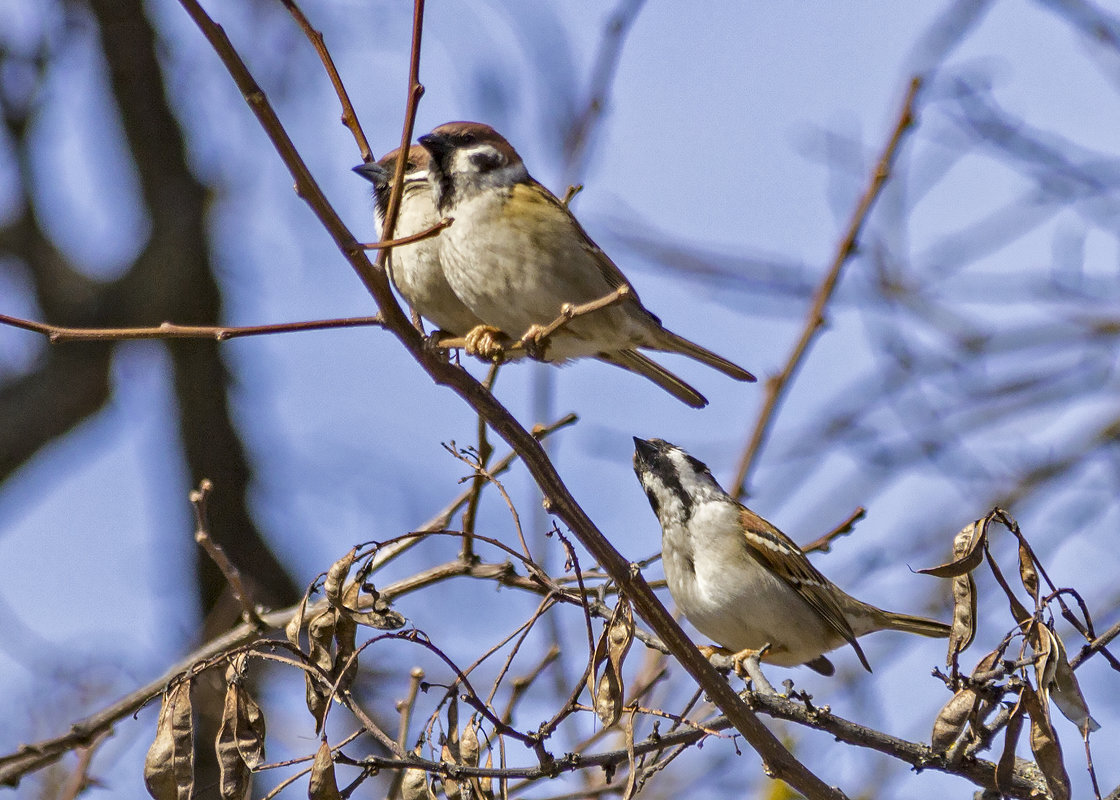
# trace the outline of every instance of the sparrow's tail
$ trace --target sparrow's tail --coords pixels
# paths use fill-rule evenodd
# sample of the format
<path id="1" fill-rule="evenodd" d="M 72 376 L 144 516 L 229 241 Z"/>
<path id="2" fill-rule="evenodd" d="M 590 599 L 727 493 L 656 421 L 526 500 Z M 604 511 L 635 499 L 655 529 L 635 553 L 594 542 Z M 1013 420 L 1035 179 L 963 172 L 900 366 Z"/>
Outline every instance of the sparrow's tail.
<path id="1" fill-rule="evenodd" d="M 883 612 L 886 623 L 883 628 L 911 633 L 934 638 L 947 638 L 950 633 L 950 625 L 931 619 L 910 615 L 892 612 Z"/>
<path id="2" fill-rule="evenodd" d="M 597 358 L 643 376 L 650 380 L 689 406 L 696 408 L 702 408 L 708 404 L 707 399 L 692 387 L 657 363 L 635 350 L 624 350 L 600 354 Z"/>
<path id="3" fill-rule="evenodd" d="M 676 352 L 690 357 L 716 369 L 739 381 L 753 382 L 757 380 L 753 374 L 734 363 L 695 343 L 665 329 L 661 330 L 663 341 L 647 345 L 651 348 L 667 352 Z"/>

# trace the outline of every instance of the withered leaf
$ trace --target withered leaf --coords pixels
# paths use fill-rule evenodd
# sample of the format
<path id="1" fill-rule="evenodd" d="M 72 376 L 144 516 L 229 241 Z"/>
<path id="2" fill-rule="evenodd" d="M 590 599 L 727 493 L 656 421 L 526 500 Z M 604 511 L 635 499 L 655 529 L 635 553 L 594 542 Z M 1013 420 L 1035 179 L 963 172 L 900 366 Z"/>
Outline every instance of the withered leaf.
<path id="1" fill-rule="evenodd" d="M 193 723 L 189 680 L 182 680 L 165 692 L 158 719 L 156 736 L 145 758 L 144 780 L 149 794 L 156 800 L 189 800 L 193 789 Z"/>
<path id="2" fill-rule="evenodd" d="M 324 740 L 321 744 L 314 759 L 309 781 L 308 794 L 309 800 L 342 800 L 342 796 L 338 789 L 333 758 L 329 744 Z"/>
<path id="3" fill-rule="evenodd" d="M 1059 742 L 1052 727 L 1048 711 L 1032 687 L 1026 684 L 1023 688 L 1022 700 L 1031 719 L 1030 746 L 1050 791 L 1052 800 L 1068 800 L 1070 796 L 1070 787 L 1068 775 L 1066 771 Z"/>
<path id="4" fill-rule="evenodd" d="M 1098 722 L 1091 716 L 1078 682 L 1070 665 L 1064 643 L 1055 633 L 1054 638 L 1056 646 L 1054 659 L 1055 665 L 1051 695 L 1052 699 L 1064 716 L 1078 727 L 1084 738 L 1101 727 Z"/>
<path id="5" fill-rule="evenodd" d="M 223 800 L 242 800 L 249 789 L 251 774 L 238 749 L 238 731 L 239 713 L 238 692 L 241 687 L 235 683 L 230 683 L 227 687 L 221 720 L 215 744 L 215 750 L 220 770 L 219 793 Z"/>
<path id="6" fill-rule="evenodd" d="M 955 577 L 969 573 L 978 566 L 983 555 L 982 545 L 986 538 L 987 522 L 986 518 L 974 522 L 962 529 L 954 539 L 954 557 L 953 561 L 935 567 L 915 570 L 919 573 L 931 575 L 936 577 L 947 578 Z"/>
<path id="7" fill-rule="evenodd" d="M 943 707 L 939 712 L 935 720 L 931 737 L 931 747 L 935 750 L 941 752 L 947 751 L 957 740 L 963 732 L 977 703 L 977 693 L 972 689 L 966 688 L 958 691 Z"/>

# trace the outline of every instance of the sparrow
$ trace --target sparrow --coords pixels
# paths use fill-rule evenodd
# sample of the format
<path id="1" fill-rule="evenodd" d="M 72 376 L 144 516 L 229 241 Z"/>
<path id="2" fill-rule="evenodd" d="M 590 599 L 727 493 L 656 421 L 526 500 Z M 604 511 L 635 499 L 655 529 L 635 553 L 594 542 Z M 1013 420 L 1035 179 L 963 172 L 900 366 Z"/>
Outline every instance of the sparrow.
<path id="1" fill-rule="evenodd" d="M 706 465 L 678 447 L 660 439 L 645 440 L 635 437 L 634 470 L 662 527 L 662 556 L 665 575 L 672 598 L 687 618 L 699 631 L 741 658 L 768 645 L 761 658 L 778 666 L 805 665 L 828 676 L 835 668 L 823 654 L 849 643 L 868 672 L 872 670 L 856 638 L 878 630 L 896 630 L 931 637 L 947 638 L 951 627 L 935 620 L 882 610 L 848 595 L 820 573 L 792 539 L 723 491 Z"/>
<path id="2" fill-rule="evenodd" d="M 401 295 L 414 310 L 441 330 L 459 337 L 483 323 L 453 292 L 446 279 L 440 260 L 440 242 L 438 236 L 393 248 L 387 263 L 389 277 Z M 395 238 L 403 238 L 433 228 L 440 220 L 428 181 L 429 153 L 422 147 L 414 145 L 408 149 L 402 197 L 394 234 Z M 380 237 L 401 149 L 397 148 L 375 163 L 366 163 L 353 168 L 354 172 L 373 183 L 376 229 Z"/>
<path id="3" fill-rule="evenodd" d="M 503 136 L 484 123 L 456 122 L 443 124 L 418 140 L 429 153 L 428 178 L 438 214 L 452 217 L 456 222 L 441 233 L 439 247 L 444 273 L 453 292 L 487 327 L 474 330 L 468 340 L 482 354 L 500 337 L 538 339 L 541 360 L 556 362 L 591 356 L 642 375 L 691 406 L 702 407 L 707 402 L 697 391 L 637 350 L 642 348 L 686 355 L 741 381 L 755 381 L 754 375 L 728 360 L 664 328 L 658 318 L 646 309 L 620 270 L 592 240 L 562 202 L 530 176 L 520 156 Z M 566 305 L 579 305 L 604 298 L 624 286 L 628 293 L 615 304 L 575 318 L 540 342 L 540 329 L 559 317 Z"/>
<path id="4" fill-rule="evenodd" d="M 487 327 L 452 290 L 445 276 L 440 256 L 441 235 L 393 248 L 386 263 L 390 279 L 411 308 L 434 324 L 441 331 L 453 337 L 466 337 L 471 331 Z M 403 238 L 429 229 L 441 220 L 428 181 L 429 152 L 419 145 L 412 145 L 408 152 L 401 203 L 394 234 L 396 238 Z M 608 357 L 611 362 L 665 384 L 667 389 L 691 405 L 704 406 L 708 401 L 692 387 L 637 351 L 631 350 Z M 400 152 L 398 147 L 375 163 L 366 163 L 353 168 L 355 172 L 373 183 L 377 234 L 381 235 Z M 504 358 L 517 358 L 516 354 L 506 353 Z"/>

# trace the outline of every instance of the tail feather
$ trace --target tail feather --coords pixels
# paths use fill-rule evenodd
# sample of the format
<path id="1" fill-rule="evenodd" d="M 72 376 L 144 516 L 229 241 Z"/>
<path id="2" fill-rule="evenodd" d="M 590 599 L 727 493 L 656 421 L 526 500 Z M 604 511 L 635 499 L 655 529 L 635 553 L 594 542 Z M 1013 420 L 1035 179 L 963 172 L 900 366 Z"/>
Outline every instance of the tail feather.
<path id="1" fill-rule="evenodd" d="M 643 376 L 691 407 L 702 408 L 708 404 L 707 399 L 691 386 L 653 360 L 635 350 L 624 350 L 600 354 L 598 358 L 619 367 Z"/>
<path id="2" fill-rule="evenodd" d="M 887 623 L 884 627 L 892 630 L 896 630 L 934 638 L 945 638 L 949 636 L 951 629 L 949 625 L 938 621 L 922 617 L 892 612 L 883 612 Z"/>
<path id="3" fill-rule="evenodd" d="M 666 341 L 653 344 L 645 345 L 657 350 L 683 354 L 722 372 L 732 378 L 740 381 L 751 382 L 756 381 L 756 377 L 748 371 L 727 359 L 697 344 L 666 329 L 661 329 Z"/>

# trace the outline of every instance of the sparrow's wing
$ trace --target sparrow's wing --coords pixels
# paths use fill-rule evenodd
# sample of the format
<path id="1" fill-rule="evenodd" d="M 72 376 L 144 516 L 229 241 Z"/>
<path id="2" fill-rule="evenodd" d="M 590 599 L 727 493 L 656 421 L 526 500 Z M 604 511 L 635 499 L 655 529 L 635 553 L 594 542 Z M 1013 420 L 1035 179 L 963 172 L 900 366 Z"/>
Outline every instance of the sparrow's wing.
<path id="1" fill-rule="evenodd" d="M 811 563 L 796 543 L 766 520 L 745 507 L 740 508 L 740 517 L 748 549 L 755 558 L 794 589 L 821 617 L 827 624 L 852 645 L 864 667 L 870 672 L 871 668 L 840 605 L 829 588 L 830 583 Z"/>
<path id="2" fill-rule="evenodd" d="M 528 182 L 515 185 L 513 191 L 519 207 L 535 217 L 534 223 L 542 228 L 549 225 L 568 230 L 558 232 L 566 235 L 561 240 L 575 242 L 580 249 L 591 256 L 600 276 L 607 287 L 600 297 L 624 285 L 631 289 L 631 296 L 637 303 L 637 295 L 621 271 L 598 245 L 589 236 L 568 208 L 542 184 L 530 178 Z M 584 302 L 590 301 L 597 298 L 588 298 Z"/>

